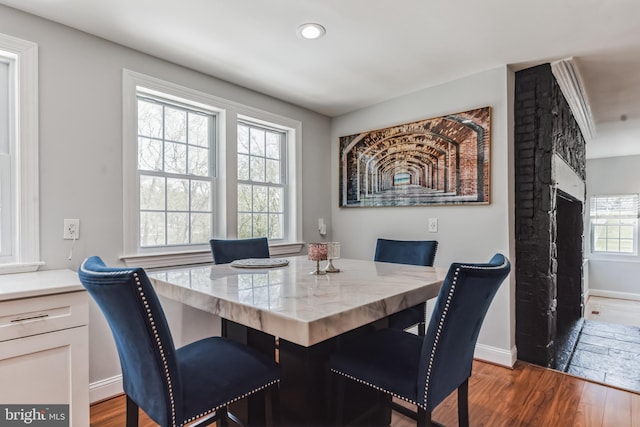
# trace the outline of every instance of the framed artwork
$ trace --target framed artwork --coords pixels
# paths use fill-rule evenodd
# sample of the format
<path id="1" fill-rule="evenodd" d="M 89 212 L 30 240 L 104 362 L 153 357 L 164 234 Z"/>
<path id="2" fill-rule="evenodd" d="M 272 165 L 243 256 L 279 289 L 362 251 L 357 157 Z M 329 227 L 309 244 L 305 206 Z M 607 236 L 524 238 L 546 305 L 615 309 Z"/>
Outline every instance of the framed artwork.
<path id="1" fill-rule="evenodd" d="M 365 132 L 339 138 L 339 198 L 341 207 L 417 206 L 441 204 L 488 204 L 490 200 L 490 130 L 491 108 L 485 107 L 472 110 Z"/>

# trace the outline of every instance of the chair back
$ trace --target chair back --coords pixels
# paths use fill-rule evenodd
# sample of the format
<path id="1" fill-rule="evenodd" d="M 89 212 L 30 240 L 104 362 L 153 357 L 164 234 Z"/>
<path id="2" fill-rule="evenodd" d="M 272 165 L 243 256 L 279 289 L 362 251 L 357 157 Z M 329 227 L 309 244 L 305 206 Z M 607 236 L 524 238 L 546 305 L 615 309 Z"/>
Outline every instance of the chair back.
<path id="1" fill-rule="evenodd" d="M 433 266 L 438 244 L 436 240 L 422 241 L 410 241 L 392 240 L 379 238 L 377 241 L 374 261 L 425 266 Z"/>
<path id="2" fill-rule="evenodd" d="M 424 340 L 421 355 L 417 388 L 425 393 L 418 392 L 418 404 L 431 411 L 445 398 L 470 377 L 474 352 L 479 332 L 488 309 L 498 289 L 510 271 L 510 262 L 501 254 L 496 254 L 487 264 L 474 264 L 452 263 L 440 291 Z"/>
<path id="3" fill-rule="evenodd" d="M 256 258 L 270 258 L 268 242 L 266 237 L 261 238 L 242 239 L 236 240 L 212 239 L 210 243 L 213 256 L 213 260 L 215 264 L 226 264 L 239 259 Z"/>
<path id="4" fill-rule="evenodd" d="M 183 406 L 175 400 L 181 398 L 182 390 L 175 357 L 175 348 L 165 316 L 155 292 L 142 268 L 108 268 L 99 257 L 93 256 L 85 260 L 79 268 L 78 273 L 81 282 L 103 313 L 110 327 L 116 344 L 123 376 L 123 386 L 126 394 L 155 421 L 161 425 L 174 425 L 176 419 L 181 419 L 181 414 L 176 413 Z"/>

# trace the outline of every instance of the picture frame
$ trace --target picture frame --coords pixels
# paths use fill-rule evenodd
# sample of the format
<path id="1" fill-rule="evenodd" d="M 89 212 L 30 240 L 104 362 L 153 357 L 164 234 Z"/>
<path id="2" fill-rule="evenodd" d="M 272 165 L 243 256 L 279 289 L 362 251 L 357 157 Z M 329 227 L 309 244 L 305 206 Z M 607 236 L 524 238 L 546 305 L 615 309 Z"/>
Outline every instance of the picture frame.
<path id="1" fill-rule="evenodd" d="M 402 124 L 380 129 L 339 137 L 339 207 L 367 207 L 490 204 L 490 154 L 491 132 L 491 106 Z"/>

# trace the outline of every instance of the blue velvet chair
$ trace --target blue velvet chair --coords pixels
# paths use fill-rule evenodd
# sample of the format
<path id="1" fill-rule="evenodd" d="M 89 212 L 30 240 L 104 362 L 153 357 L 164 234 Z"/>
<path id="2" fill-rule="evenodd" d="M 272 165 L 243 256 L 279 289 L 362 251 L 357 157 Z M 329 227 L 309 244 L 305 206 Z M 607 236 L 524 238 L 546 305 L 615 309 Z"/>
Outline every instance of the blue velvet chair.
<path id="1" fill-rule="evenodd" d="M 438 241 L 410 241 L 392 240 L 379 238 L 377 241 L 374 261 L 381 262 L 426 266 L 433 266 L 438 245 Z M 426 302 L 414 306 L 393 314 L 388 319 L 390 328 L 399 329 L 403 330 L 418 324 L 418 335 L 425 335 Z"/>
<path id="2" fill-rule="evenodd" d="M 257 238 L 233 240 L 215 239 L 210 240 L 210 245 L 212 250 L 213 258 L 215 264 L 226 264 L 239 259 L 256 258 L 270 258 L 268 242 L 266 236 L 261 238 Z"/>
<path id="3" fill-rule="evenodd" d="M 382 329 L 371 334 L 366 334 L 345 342 L 330 358 L 330 368 L 338 382 L 337 404 L 338 416 L 343 412 L 340 406 L 346 378 L 369 386 L 382 392 L 416 405 L 418 426 L 431 426 L 431 412 L 454 390 L 458 389 L 458 414 L 460 426 L 468 426 L 468 379 L 471 374 L 473 357 L 478 335 L 486 313 L 499 287 L 510 272 L 510 263 L 502 254 L 496 254 L 487 264 L 470 264 L 456 263 L 452 264 L 444 281 L 425 336 L 421 337 L 395 329 Z"/>
<path id="4" fill-rule="evenodd" d="M 249 348 L 221 337 L 206 338 L 176 349 L 162 308 L 144 270 L 140 268 L 108 268 L 99 257 L 86 258 L 77 272 L 83 285 L 102 311 L 111 329 L 118 351 L 123 378 L 123 387 L 127 397 L 127 427 L 138 426 L 138 408 L 143 409 L 148 416 L 162 427 L 182 426 L 199 419 L 198 425 L 207 425 L 219 419 L 221 425 L 225 425 L 227 416 L 236 418 L 226 411 L 229 404 L 263 390 L 266 392 L 266 411 L 277 414 L 280 371 L 278 364 L 270 358 Z"/>

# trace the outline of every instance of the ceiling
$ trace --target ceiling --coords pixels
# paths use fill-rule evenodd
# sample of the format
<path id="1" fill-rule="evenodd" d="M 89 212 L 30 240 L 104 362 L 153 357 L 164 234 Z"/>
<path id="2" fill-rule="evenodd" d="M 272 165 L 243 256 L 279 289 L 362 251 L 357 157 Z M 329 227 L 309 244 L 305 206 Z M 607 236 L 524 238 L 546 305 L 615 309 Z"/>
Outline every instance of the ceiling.
<path id="1" fill-rule="evenodd" d="M 640 0 L 540 0 L 534 1 L 486 0 L 187 0 L 170 2 L 165 0 L 0 0 L 4 4 L 72 27 L 329 116 L 336 116 L 392 98 L 506 64 L 519 68 L 532 64 L 573 57 L 580 71 L 596 124 L 619 120 L 623 114 L 630 120 L 640 119 Z M 326 27 L 327 35 L 319 40 L 304 40 L 296 35 L 297 26 L 305 22 L 317 22 Z"/>

